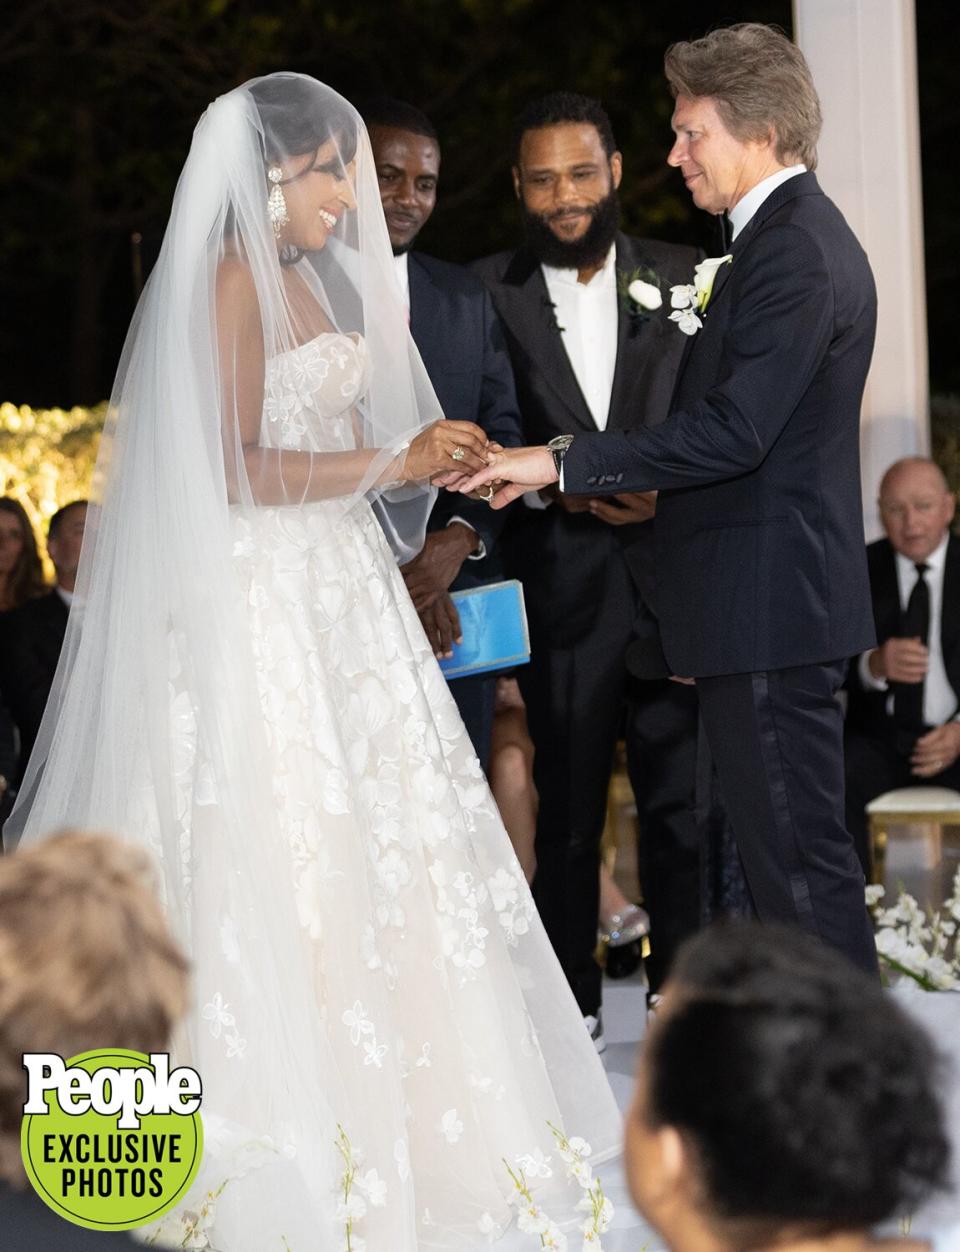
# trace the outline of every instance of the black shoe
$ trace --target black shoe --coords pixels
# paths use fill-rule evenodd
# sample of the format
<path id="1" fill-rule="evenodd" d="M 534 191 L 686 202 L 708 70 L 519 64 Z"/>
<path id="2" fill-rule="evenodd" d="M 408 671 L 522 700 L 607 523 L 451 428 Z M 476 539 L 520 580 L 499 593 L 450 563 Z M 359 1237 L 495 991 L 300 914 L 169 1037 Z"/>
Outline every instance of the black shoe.
<path id="1" fill-rule="evenodd" d="M 621 979 L 629 977 L 636 972 L 642 960 L 641 943 L 638 939 L 628 944 L 617 946 L 611 946 L 607 948 L 605 962 L 605 974 L 612 979 Z"/>

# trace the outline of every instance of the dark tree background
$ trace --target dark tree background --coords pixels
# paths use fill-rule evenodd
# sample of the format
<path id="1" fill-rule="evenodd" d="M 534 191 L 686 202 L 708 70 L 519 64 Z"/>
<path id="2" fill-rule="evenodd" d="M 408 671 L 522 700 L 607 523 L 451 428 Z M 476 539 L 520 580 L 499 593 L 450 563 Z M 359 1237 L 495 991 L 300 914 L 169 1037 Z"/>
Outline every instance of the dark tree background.
<path id="1" fill-rule="evenodd" d="M 511 123 L 516 110 L 534 96 L 563 86 L 599 96 L 611 114 L 626 164 L 621 200 L 628 230 L 712 245 L 708 221 L 693 209 L 680 180 L 664 163 L 672 104 L 660 73 L 663 49 L 674 40 L 698 36 L 711 26 L 739 20 L 773 21 L 791 32 L 790 0 L 685 0 L 595 0 L 591 5 L 562 0 L 357 0 L 347 6 L 299 0 L 23 0 L 0 29 L 0 59 L 9 150 L 0 166 L 0 361 L 0 398 L 40 405 L 95 402 L 107 395 L 134 301 L 138 267 L 145 277 L 159 247 L 174 187 L 195 122 L 209 100 L 250 77 L 278 69 L 296 69 L 321 78 L 355 102 L 380 94 L 398 95 L 423 106 L 439 128 L 443 150 L 440 202 L 421 242 L 438 255 L 462 261 L 512 244 L 518 222 L 509 181 Z M 948 300 L 957 285 L 947 234 L 953 224 L 943 180 L 950 178 L 952 162 L 941 159 L 957 113 L 933 107 L 952 97 L 947 58 L 940 56 L 937 72 L 922 76 L 924 117 L 934 114 L 924 147 L 928 254 L 941 264 L 930 270 L 932 300 Z M 920 15 L 921 66 L 949 43 L 948 6 L 922 0 Z M 955 387 L 960 367 L 931 317 L 935 382 Z"/>

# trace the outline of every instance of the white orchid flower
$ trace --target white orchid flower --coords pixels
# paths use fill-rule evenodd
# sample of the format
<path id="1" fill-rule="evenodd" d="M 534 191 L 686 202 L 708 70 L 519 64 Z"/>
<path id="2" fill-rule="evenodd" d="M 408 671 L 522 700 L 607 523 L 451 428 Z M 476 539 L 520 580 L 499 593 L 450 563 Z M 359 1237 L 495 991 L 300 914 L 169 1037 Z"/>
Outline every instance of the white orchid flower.
<path id="1" fill-rule="evenodd" d="M 703 324 L 700 318 L 692 308 L 686 308 L 672 312 L 669 316 L 669 320 L 676 322 L 681 332 L 687 335 L 693 335 L 701 328 Z"/>
<path id="2" fill-rule="evenodd" d="M 659 309 L 662 305 L 663 299 L 659 288 L 653 284 L 637 278 L 627 288 L 628 296 L 642 309 L 652 311 Z"/>
<path id="3" fill-rule="evenodd" d="M 697 298 L 697 288 L 693 285 L 675 285 L 670 288 L 671 300 L 671 308 L 675 310 L 680 310 L 688 308 L 696 304 Z"/>

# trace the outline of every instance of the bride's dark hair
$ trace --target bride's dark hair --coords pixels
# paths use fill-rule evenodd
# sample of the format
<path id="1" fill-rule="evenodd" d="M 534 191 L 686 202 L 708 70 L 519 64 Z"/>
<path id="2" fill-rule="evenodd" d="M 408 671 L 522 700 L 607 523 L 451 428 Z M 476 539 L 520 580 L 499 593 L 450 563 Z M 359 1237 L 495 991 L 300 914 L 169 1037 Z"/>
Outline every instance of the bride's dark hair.
<path id="1" fill-rule="evenodd" d="M 325 143 L 332 140 L 336 143 L 341 161 L 345 165 L 354 158 L 357 146 L 358 117 L 340 97 L 328 92 L 321 105 L 318 99 L 317 85 L 313 80 L 292 75 L 274 75 L 256 82 L 250 88 L 264 127 L 265 161 L 269 165 L 289 157 L 315 152 Z"/>

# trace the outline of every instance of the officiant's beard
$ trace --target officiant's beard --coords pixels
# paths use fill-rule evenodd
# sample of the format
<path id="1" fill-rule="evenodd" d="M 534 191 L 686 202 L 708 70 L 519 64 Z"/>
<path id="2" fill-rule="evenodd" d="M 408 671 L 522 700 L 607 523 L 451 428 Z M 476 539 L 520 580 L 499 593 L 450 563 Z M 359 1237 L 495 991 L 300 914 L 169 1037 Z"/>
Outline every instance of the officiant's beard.
<path id="1" fill-rule="evenodd" d="M 591 220 L 584 234 L 578 239 L 567 242 L 559 239 L 549 225 L 549 216 L 530 212 L 521 200 L 520 206 L 526 244 L 542 264 L 563 269 L 585 269 L 604 261 L 615 239 L 620 220 L 620 209 L 617 191 L 613 189 L 605 198 L 588 207 Z"/>

